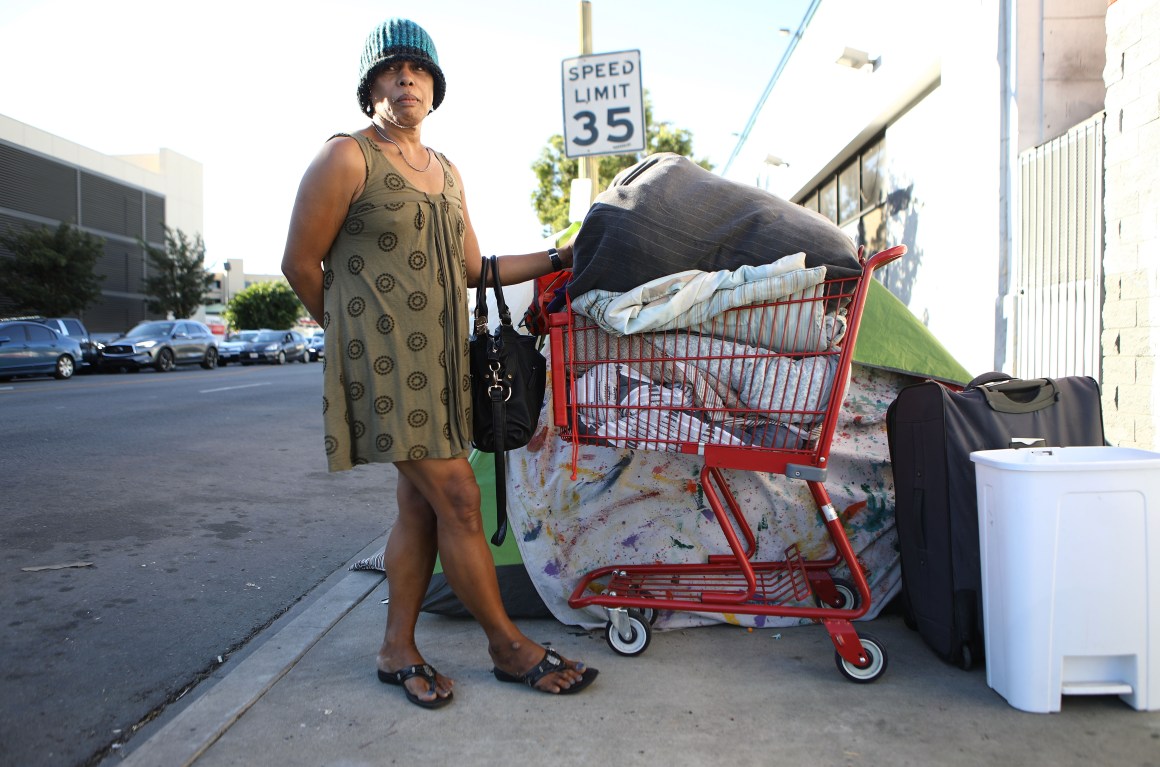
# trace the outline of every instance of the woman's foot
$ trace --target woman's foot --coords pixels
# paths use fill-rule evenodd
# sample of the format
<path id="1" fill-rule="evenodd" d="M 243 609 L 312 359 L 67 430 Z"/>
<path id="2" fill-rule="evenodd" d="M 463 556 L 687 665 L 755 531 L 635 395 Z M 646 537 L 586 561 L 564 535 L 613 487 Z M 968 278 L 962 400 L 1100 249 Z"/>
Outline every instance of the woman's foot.
<path id="1" fill-rule="evenodd" d="M 409 700 L 417 705 L 430 708 L 439 707 L 450 701 L 453 695 L 454 681 L 438 672 L 420 657 L 396 664 L 397 659 L 380 653 L 377 662 L 377 677 L 384 683 L 402 686 Z"/>
<path id="2" fill-rule="evenodd" d="M 565 659 L 551 648 L 545 649 L 528 642 L 526 646 L 514 641 L 507 652 L 490 651 L 496 666 L 491 670 L 498 681 L 520 683 L 540 691 L 555 694 L 569 694 L 578 692 L 590 685 L 599 673 L 596 669 L 586 667 L 583 663 Z M 527 662 L 528 654 L 535 654 L 538 660 Z"/>

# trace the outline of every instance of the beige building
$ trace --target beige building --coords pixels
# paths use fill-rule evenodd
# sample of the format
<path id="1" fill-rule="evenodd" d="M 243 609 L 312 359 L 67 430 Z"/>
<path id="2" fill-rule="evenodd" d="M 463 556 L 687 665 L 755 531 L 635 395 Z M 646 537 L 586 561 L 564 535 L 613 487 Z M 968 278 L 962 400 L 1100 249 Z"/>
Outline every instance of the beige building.
<path id="1" fill-rule="evenodd" d="M 93 333 L 120 332 L 150 317 L 141 288 L 148 273 L 148 261 L 139 239 L 153 246 L 164 247 L 164 228 L 180 229 L 191 236 L 202 232 L 202 164 L 164 148 L 156 154 L 118 157 L 104 155 L 0 114 L 0 228 L 17 229 L 25 225 L 54 227 L 65 221 L 105 240 L 105 252 L 95 268 L 104 277 L 101 300 L 86 311 L 83 319 Z M 0 314 L 4 308 L 3 289 L 0 285 Z"/>

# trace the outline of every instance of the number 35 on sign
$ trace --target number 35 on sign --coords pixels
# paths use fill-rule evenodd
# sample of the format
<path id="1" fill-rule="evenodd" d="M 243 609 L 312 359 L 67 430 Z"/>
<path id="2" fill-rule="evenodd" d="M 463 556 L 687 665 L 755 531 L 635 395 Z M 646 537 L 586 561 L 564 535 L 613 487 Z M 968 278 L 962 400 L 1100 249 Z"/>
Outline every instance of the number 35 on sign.
<path id="1" fill-rule="evenodd" d="M 639 49 L 565 59 L 562 64 L 562 78 L 565 155 L 570 158 L 594 155 L 642 152 L 645 147 L 645 127 Z"/>

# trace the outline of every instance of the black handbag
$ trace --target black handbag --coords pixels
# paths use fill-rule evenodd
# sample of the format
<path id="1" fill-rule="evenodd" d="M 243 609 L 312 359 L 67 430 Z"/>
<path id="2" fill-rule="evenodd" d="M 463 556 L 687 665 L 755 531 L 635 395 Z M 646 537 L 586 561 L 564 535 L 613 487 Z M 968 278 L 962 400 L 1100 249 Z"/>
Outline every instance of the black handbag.
<path id="1" fill-rule="evenodd" d="M 545 395 L 546 375 L 546 360 L 536 347 L 536 338 L 515 331 L 502 290 L 497 257 L 483 258 L 476 298 L 474 331 L 469 344 L 471 381 L 473 444 L 478 450 L 495 453 L 495 473 L 497 528 L 491 540 L 496 547 L 505 540 L 507 529 L 505 451 L 526 446 L 536 430 Z M 489 333 L 486 293 L 490 276 L 501 322 Z"/>

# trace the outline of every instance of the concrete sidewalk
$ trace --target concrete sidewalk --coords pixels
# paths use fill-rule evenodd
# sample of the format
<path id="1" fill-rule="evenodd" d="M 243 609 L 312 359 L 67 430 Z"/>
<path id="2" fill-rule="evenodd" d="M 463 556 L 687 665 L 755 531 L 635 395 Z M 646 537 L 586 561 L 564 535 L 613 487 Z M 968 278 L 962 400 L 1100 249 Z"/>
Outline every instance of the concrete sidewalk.
<path id="1" fill-rule="evenodd" d="M 250 653 L 195 692 L 196 698 L 129 742 L 124 752 L 105 761 L 130 767 L 306 765 L 462 764 L 466 765 L 583 764 L 677 765 L 790 763 L 828 765 L 1160 765 L 1160 712 L 1137 712 L 1116 697 L 1065 697 L 1061 714 L 1032 714 L 1018 711 L 988 687 L 983 669 L 966 672 L 942 663 L 894 613 L 856 625 L 885 644 L 890 666 L 872 685 L 848 682 L 835 666 L 833 646 L 821 626 L 749 631 L 725 625 L 655 633 L 649 649 L 634 659 L 614 654 L 600 632 L 589 632 L 548 620 L 518 622 L 530 637 L 601 669 L 597 683 L 577 696 L 553 696 L 493 680 L 483 633 L 473 621 L 423 615 L 419 625 L 419 644 L 428 660 L 457 681 L 454 703 L 434 712 L 409 705 L 400 689 L 378 683 L 373 669 L 386 613 L 387 584 L 377 573 L 336 572 L 316 598 L 256 639 Z"/>

